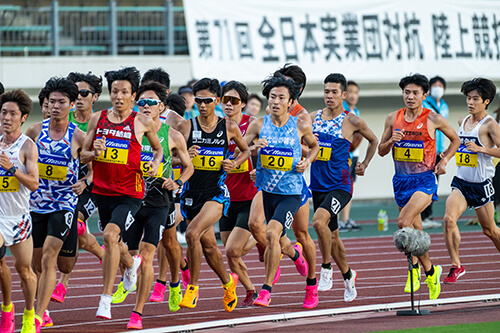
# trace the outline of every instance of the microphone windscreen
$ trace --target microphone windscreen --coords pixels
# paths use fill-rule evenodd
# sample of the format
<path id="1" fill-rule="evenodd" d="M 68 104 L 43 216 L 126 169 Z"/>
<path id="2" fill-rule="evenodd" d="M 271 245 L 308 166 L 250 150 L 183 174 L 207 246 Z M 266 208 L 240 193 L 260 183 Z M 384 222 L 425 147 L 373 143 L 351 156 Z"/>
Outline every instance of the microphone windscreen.
<path id="1" fill-rule="evenodd" d="M 414 256 L 421 256 L 425 254 L 428 250 L 431 244 L 431 240 L 429 234 L 423 231 L 407 227 L 405 227 L 396 231 L 393 236 L 393 240 L 396 247 L 400 252 L 410 253 Z"/>

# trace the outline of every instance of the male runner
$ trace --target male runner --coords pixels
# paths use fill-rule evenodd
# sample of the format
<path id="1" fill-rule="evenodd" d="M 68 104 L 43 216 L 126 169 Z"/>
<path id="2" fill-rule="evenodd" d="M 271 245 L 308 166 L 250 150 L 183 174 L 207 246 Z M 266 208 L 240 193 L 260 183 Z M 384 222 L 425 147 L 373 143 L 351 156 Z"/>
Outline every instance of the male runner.
<path id="1" fill-rule="evenodd" d="M 145 135 L 152 146 L 153 158 L 147 164 L 150 176 L 156 175 L 160 163 L 163 157 L 163 150 L 156 134 L 156 129 L 151 118 L 145 115 L 131 111 L 139 83 L 140 75 L 138 70 L 134 67 L 128 67 L 115 71 L 109 71 L 105 73 L 112 104 L 112 108 L 94 113 L 90 120 L 81 158 L 83 162 L 93 161 L 94 175 L 92 192 L 96 194 L 98 210 L 103 228 L 103 240 L 105 247 L 105 252 L 102 263 L 103 271 L 103 292 L 96 315 L 98 318 L 111 319 L 111 297 L 115 275 L 120 262 L 126 267 L 123 282 L 124 290 L 131 290 L 137 282 L 137 271 L 142 261 L 140 256 L 130 256 L 122 240 L 122 235 L 134 222 L 134 216 L 139 209 L 145 192 L 145 187 L 141 167 L 141 142 Z"/>
<path id="2" fill-rule="evenodd" d="M 61 249 L 68 238 L 72 237 L 71 246 L 66 249 L 66 255 L 70 261 L 74 260 L 77 253 L 77 243 L 74 222 L 75 210 L 79 193 L 73 187 L 78 180 L 79 157 L 85 134 L 68 120 L 69 111 L 73 107 L 78 94 L 78 89 L 74 82 L 63 78 L 53 77 L 47 81 L 45 88 L 48 94 L 50 118 L 33 125 L 25 133 L 36 142 L 39 154 L 38 164 L 39 174 L 39 189 L 31 194 L 30 205 L 33 222 L 34 264 L 39 279 L 37 296 L 36 319 L 37 332 L 41 327 L 43 322 L 42 318 L 46 310 L 56 283 L 56 273 L 55 266 Z"/>
<path id="3" fill-rule="evenodd" d="M 1 309 L 0 329 L 4 332 L 14 332 L 15 327 L 14 308 L 12 301 L 12 294 L 11 271 L 5 263 L 6 246 L 10 248 L 15 263 L 15 267 L 20 277 L 22 290 L 25 301 L 25 307 L 21 332 L 35 332 L 35 312 L 34 305 L 37 283 L 37 279 L 31 267 L 33 253 L 32 226 L 31 217 L 29 213 L 29 194 L 38 188 L 38 152 L 35 143 L 21 132 L 21 127 L 28 117 L 32 106 L 32 102 L 28 95 L 21 90 L 13 90 L 0 95 L 0 124 L 3 134 L 0 138 L 0 255 L 2 263 L 0 287 L 2 292 L 3 301 Z"/>
<path id="4" fill-rule="evenodd" d="M 129 229 L 125 231 L 123 238 L 129 249 L 133 251 L 138 249 L 143 261 L 137 285 L 136 303 L 131 315 L 127 328 L 142 329 L 142 317 L 143 309 L 152 285 L 154 277 L 153 261 L 156 248 L 165 229 L 172 229 L 175 236 L 175 208 L 172 198 L 172 190 L 178 189 L 193 174 L 193 169 L 184 138 L 179 132 L 173 129 L 168 125 L 162 123 L 159 116 L 165 106 L 163 102 L 166 98 L 166 86 L 153 81 L 147 81 L 139 87 L 137 94 L 137 102 L 140 112 L 152 118 L 164 153 L 164 157 L 157 174 L 151 178 L 147 173 L 148 169 L 147 162 L 152 159 L 152 150 L 147 138 L 142 137 L 141 166 L 145 177 L 146 189 L 145 195 L 140 209 L 135 216 L 135 221 Z M 171 311 L 178 311 L 182 295 L 178 275 L 171 278 L 170 289 L 169 307 Z M 177 154 L 182 163 L 183 172 L 175 182 L 170 178 L 172 171 L 172 154 Z"/>
<path id="5" fill-rule="evenodd" d="M 465 94 L 469 115 L 462 120 L 458 134 L 461 142 L 460 148 L 455 153 L 457 172 L 451 184 L 452 191 L 446 202 L 446 209 L 444 219 L 444 232 L 446 245 L 452 262 L 452 266 L 448 275 L 443 282 L 447 284 L 454 284 L 457 279 L 465 274 L 465 270 L 461 264 L 459 256 L 460 234 L 457 224 L 458 219 L 468 206 L 474 208 L 484 234 L 492 240 L 496 248 L 500 252 L 500 229 L 496 226 L 494 218 L 494 190 L 491 179 L 495 173 L 495 167 L 493 163 L 493 157 L 500 157 L 500 127 L 493 117 L 489 116 L 486 111 L 489 104 L 494 100 L 496 88 L 492 81 L 484 78 L 476 78 L 462 84 L 461 92 Z"/>
<path id="6" fill-rule="evenodd" d="M 346 94 L 347 83 L 344 75 L 337 73 L 327 75 L 324 81 L 324 94 L 325 108 L 318 110 L 310 115 L 313 122 L 313 132 L 319 143 L 320 149 L 317 160 L 311 164 L 311 186 L 314 207 L 313 226 L 317 234 L 322 257 L 321 275 L 318 287 L 319 292 L 332 289 L 332 278 L 333 272 L 330 261 L 331 255 L 342 273 L 345 287 L 344 298 L 345 302 L 352 302 L 357 296 L 355 285 L 357 277 L 357 272 L 350 269 L 346 257 L 346 252 L 342 241 L 339 237 L 338 214 L 351 200 L 353 181 L 350 176 L 349 151 L 355 133 L 360 133 L 369 143 L 364 161 L 356 164 L 356 173 L 362 177 L 376 150 L 378 141 L 375 135 L 362 119 L 351 112 L 345 110 L 343 104 Z"/>
<path id="7" fill-rule="evenodd" d="M 231 312 L 237 304 L 236 289 L 238 277 L 235 273 L 228 274 L 224 266 L 221 253 L 217 246 L 213 226 L 218 221 L 222 215 L 227 215 L 229 204 L 229 193 L 225 184 L 226 174 L 246 161 L 249 156 L 248 146 L 242 137 L 237 124 L 215 115 L 215 107 L 220 101 L 221 89 L 217 79 L 204 78 L 194 84 L 193 90 L 200 115 L 190 120 L 190 131 L 182 132 L 187 142 L 195 171 L 193 175 L 185 185 L 181 197 L 181 207 L 183 215 L 187 220 L 188 226 L 186 232 L 187 250 L 190 272 L 190 282 L 180 306 L 184 308 L 195 308 L 198 298 L 198 282 L 200 271 L 202 250 L 208 263 L 223 283 L 224 293 L 223 304 L 226 311 Z M 235 160 L 229 160 L 228 145 L 230 140 L 234 141 L 241 153 Z"/>
<path id="8" fill-rule="evenodd" d="M 385 127 L 378 150 L 380 156 L 384 156 L 392 151 L 395 168 L 395 175 L 393 179 L 393 184 L 396 202 L 399 207 L 398 228 L 409 227 L 422 230 L 420 213 L 429 205 L 432 200 L 437 201 L 437 185 L 436 174 L 444 174 L 446 170 L 446 165 L 460 144 L 460 139 L 443 116 L 422 107 L 422 101 L 426 98 L 429 87 L 428 79 L 424 75 L 414 74 L 401 79 L 399 85 L 403 93 L 403 97 L 406 107 L 390 113 L 385 122 Z M 428 251 L 422 256 L 418 257 L 427 277 L 426 281 L 429 288 L 429 299 L 437 299 L 440 293 L 440 277 L 443 267 L 432 265 Z M 449 149 L 440 162 L 435 166 L 435 133 L 439 128 L 450 141 Z M 420 266 L 414 257 L 412 273 L 414 285 L 413 291 L 420 289 Z M 410 274 L 405 287 L 405 292 L 411 292 Z"/>
<path id="9" fill-rule="evenodd" d="M 294 248 L 286 235 L 286 229 L 291 227 L 294 215 L 300 207 L 302 199 L 303 181 L 302 174 L 316 157 L 319 150 L 318 144 L 313 135 L 311 126 L 306 122 L 288 114 L 288 110 L 297 98 L 300 92 L 300 87 L 291 80 L 278 73 L 264 81 L 263 94 L 268 99 L 269 107 L 271 114 L 257 120 L 249 126 L 245 139 L 250 143 L 257 138 L 256 147 L 259 151 L 256 186 L 262 188 L 265 215 L 267 220 L 265 260 L 266 272 L 265 284 L 253 305 L 269 306 L 271 298 L 272 284 L 278 269 L 280 257 L 280 252 L 286 254 L 296 261 L 301 255 L 301 251 Z M 307 283 L 304 307 L 313 307 L 317 305 L 317 286 L 316 281 L 308 278 Z M 305 143 L 309 150 L 306 158 L 301 160 L 302 155 L 301 140 Z M 303 275 L 309 270 L 305 263 Z"/>

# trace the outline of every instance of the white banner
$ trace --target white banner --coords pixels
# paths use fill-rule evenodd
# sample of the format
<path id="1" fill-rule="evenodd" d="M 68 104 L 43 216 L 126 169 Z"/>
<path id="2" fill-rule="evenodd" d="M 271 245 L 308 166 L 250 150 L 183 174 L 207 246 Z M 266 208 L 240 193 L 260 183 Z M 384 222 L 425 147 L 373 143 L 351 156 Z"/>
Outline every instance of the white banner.
<path id="1" fill-rule="evenodd" d="M 398 81 L 402 77 L 412 72 L 418 72 L 429 76 L 440 75 L 451 81 L 460 81 L 483 75 L 493 80 L 500 79 L 500 1 L 426 0 L 417 1 L 369 0 L 336 1 L 318 0 L 299 1 L 295 0 L 255 0 L 245 1 L 223 0 L 184 0 L 189 45 L 194 77 L 216 77 L 220 80 L 239 80 L 250 84 L 259 82 L 287 62 L 299 64 L 307 74 L 309 82 L 321 83 L 328 73 L 340 72 L 353 79 L 363 82 L 381 83 Z"/>

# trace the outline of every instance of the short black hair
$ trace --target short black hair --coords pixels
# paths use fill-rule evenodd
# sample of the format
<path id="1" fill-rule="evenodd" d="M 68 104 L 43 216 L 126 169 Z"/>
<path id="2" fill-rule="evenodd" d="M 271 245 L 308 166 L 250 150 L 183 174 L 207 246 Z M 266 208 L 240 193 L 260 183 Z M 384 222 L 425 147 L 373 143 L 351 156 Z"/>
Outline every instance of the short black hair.
<path id="1" fill-rule="evenodd" d="M 306 75 L 302 69 L 298 66 L 290 63 L 286 63 L 282 68 L 278 69 L 275 73 L 279 73 L 285 76 L 292 78 L 292 79 L 297 85 L 301 86 L 302 89 L 299 95 L 300 98 L 300 94 L 301 96 L 303 90 L 305 89 L 307 80 Z"/>
<path id="2" fill-rule="evenodd" d="M 474 79 L 467 81 L 462 84 L 461 91 L 465 96 L 471 91 L 476 90 L 483 100 L 484 102 L 487 98 L 490 102 L 486 105 L 486 109 L 490 103 L 494 100 L 496 92 L 496 87 L 492 81 L 488 79 L 484 78 L 474 78 Z"/>
<path id="3" fill-rule="evenodd" d="M 139 70 L 135 67 L 127 67 L 114 71 L 107 71 L 104 75 L 107 80 L 108 86 L 108 90 L 111 94 L 111 87 L 113 82 L 122 80 L 127 81 L 131 84 L 132 93 L 137 92 L 139 86 L 140 78 L 140 74 Z"/>
<path id="4" fill-rule="evenodd" d="M 439 76 L 436 76 L 432 78 L 429 81 L 429 85 L 431 86 L 435 83 L 437 82 L 441 82 L 445 90 L 447 85 L 445 79 Z"/>
<path id="5" fill-rule="evenodd" d="M 186 107 L 185 105 L 185 101 L 184 97 L 176 93 L 171 93 L 167 96 L 165 104 L 169 107 L 168 108 L 174 111 L 178 114 L 183 117 L 185 112 Z"/>
<path id="6" fill-rule="evenodd" d="M 66 95 L 69 99 L 70 102 L 74 102 L 77 99 L 79 92 L 77 85 L 73 81 L 66 78 L 60 77 L 51 77 L 46 83 L 44 89 L 46 89 L 47 97 L 49 99 L 50 94 L 54 92 L 59 92 Z"/>
<path id="7" fill-rule="evenodd" d="M 280 73 L 275 73 L 274 75 L 269 77 L 262 81 L 263 87 L 262 93 L 268 100 L 270 92 L 273 88 L 280 87 L 284 87 L 288 89 L 290 97 L 290 100 L 297 100 L 300 94 L 300 90 L 301 86 L 295 83 L 292 79 L 288 79 Z"/>
<path id="8" fill-rule="evenodd" d="M 358 83 L 352 80 L 348 80 L 347 83 L 347 87 L 351 85 L 353 85 L 357 87 L 359 90 L 359 86 Z"/>
<path id="9" fill-rule="evenodd" d="M 31 112 L 32 106 L 32 101 L 28 95 L 24 91 L 20 89 L 16 89 L 11 91 L 5 92 L 0 95 L 0 109 L 6 102 L 13 102 L 17 104 L 21 112 L 22 116 Z"/>
<path id="10" fill-rule="evenodd" d="M 102 78 L 100 75 L 99 77 L 93 74 L 90 71 L 86 74 L 85 74 L 77 72 L 72 72 L 68 74 L 67 78 L 72 81 L 76 83 L 79 82 L 86 82 L 91 88 L 93 92 L 98 94 L 99 96 L 102 92 Z"/>
<path id="11" fill-rule="evenodd" d="M 193 93 L 196 95 L 197 92 L 203 90 L 208 90 L 212 93 L 217 97 L 221 97 L 221 88 L 218 79 L 204 78 L 199 80 L 193 85 Z"/>
<path id="12" fill-rule="evenodd" d="M 249 97 L 248 91 L 246 85 L 238 81 L 233 80 L 228 82 L 222 87 L 222 97 L 226 93 L 231 90 L 235 90 L 238 94 L 239 95 L 242 102 L 246 104 L 248 101 L 248 95 Z"/>
<path id="13" fill-rule="evenodd" d="M 329 83 L 339 83 L 340 85 L 341 91 L 343 92 L 347 90 L 347 81 L 344 75 L 340 73 L 332 73 L 328 75 L 327 75 L 325 79 L 324 80 L 324 84 Z"/>
<path id="14" fill-rule="evenodd" d="M 166 89 L 164 85 L 156 81 L 147 81 L 143 83 L 142 83 L 137 92 L 135 99 L 138 101 L 141 94 L 142 94 L 146 91 L 153 91 L 164 104 L 167 96 Z"/>
<path id="15" fill-rule="evenodd" d="M 141 85 L 148 81 L 153 81 L 158 82 L 162 84 L 167 88 L 165 89 L 170 89 L 170 79 L 169 75 L 163 68 L 159 67 L 151 69 L 149 69 L 143 76 L 141 81 Z"/>
<path id="16" fill-rule="evenodd" d="M 0 81 L 0 95 L 4 93 L 5 91 L 5 89 L 2 83 Z"/>
<path id="17" fill-rule="evenodd" d="M 38 96 L 39 105 L 42 107 L 45 99 L 48 99 L 49 93 L 45 87 L 41 89 Z"/>
<path id="18" fill-rule="evenodd" d="M 417 73 L 416 73 L 402 78 L 399 83 L 400 88 L 404 91 L 405 87 L 411 84 L 414 84 L 422 88 L 424 94 L 426 94 L 429 90 L 430 85 L 428 80 L 427 77 L 421 74 Z"/>
<path id="19" fill-rule="evenodd" d="M 250 101 L 252 99 L 257 99 L 261 104 L 262 106 L 263 102 L 259 95 L 254 93 L 250 94 L 248 97 L 248 101 Z"/>

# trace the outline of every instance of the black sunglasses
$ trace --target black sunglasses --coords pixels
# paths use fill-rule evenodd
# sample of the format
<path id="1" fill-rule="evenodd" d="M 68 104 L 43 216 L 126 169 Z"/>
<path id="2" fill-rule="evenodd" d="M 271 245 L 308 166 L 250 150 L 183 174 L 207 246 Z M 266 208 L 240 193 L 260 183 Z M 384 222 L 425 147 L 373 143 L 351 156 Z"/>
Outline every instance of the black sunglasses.
<path id="1" fill-rule="evenodd" d="M 86 97 L 90 94 L 94 94 L 94 92 L 90 90 L 84 89 L 83 89 L 79 91 L 79 95 L 83 96 L 81 97 Z"/>

